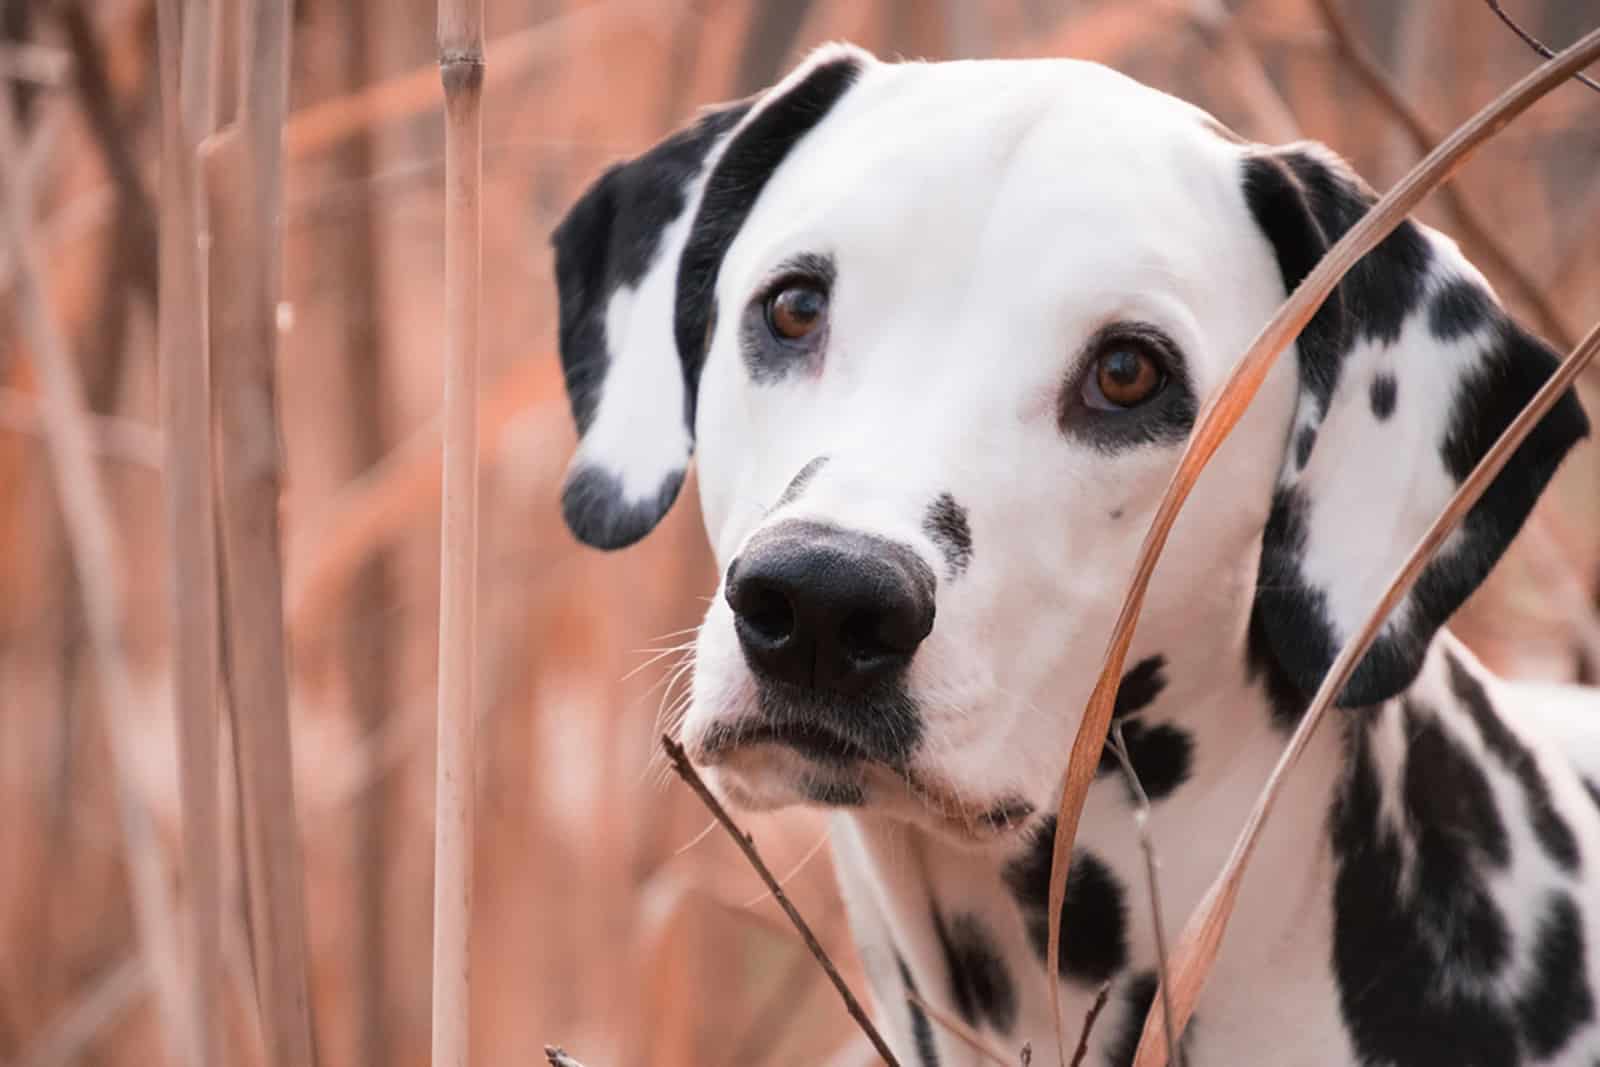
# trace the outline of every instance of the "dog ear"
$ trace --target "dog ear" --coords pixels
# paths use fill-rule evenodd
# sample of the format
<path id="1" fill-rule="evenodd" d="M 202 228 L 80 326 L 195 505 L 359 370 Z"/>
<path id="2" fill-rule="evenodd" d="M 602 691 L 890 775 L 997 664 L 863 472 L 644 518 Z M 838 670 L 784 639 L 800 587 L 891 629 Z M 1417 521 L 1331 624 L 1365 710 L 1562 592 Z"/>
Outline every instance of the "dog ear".
<path id="1" fill-rule="evenodd" d="M 693 447 L 695 403 L 699 374 L 715 317 L 713 290 L 722 258 L 770 176 L 796 142 L 820 121 L 871 57 L 845 45 L 818 50 L 790 76 L 763 96 L 714 109 L 638 158 L 611 167 L 584 192 L 552 234 L 559 301 L 559 347 L 568 396 L 581 441 L 567 473 L 562 502 L 566 523 L 581 541 L 606 550 L 629 546 L 651 531 L 677 498 Z"/>
<path id="2" fill-rule="evenodd" d="M 1448 238 L 1410 219 L 1357 264 L 1297 339 L 1300 392 L 1265 534 L 1255 604 L 1257 625 L 1278 662 L 1304 694 L 1314 692 L 1340 648 L 1361 624 L 1404 559 L 1471 470 L 1558 365 L 1556 353 L 1509 318 L 1482 277 Z M 1485 578 L 1520 528 L 1568 449 L 1587 433 L 1588 423 L 1573 393 L 1568 392 L 1529 436 L 1394 611 L 1337 701 L 1344 706 L 1372 705 L 1403 691 L 1416 676 L 1433 634 Z M 1314 144 L 1249 153 L 1242 172 L 1246 201 L 1279 263 L 1286 291 L 1292 291 L 1328 248 L 1364 215 L 1376 197 L 1333 153 Z"/>

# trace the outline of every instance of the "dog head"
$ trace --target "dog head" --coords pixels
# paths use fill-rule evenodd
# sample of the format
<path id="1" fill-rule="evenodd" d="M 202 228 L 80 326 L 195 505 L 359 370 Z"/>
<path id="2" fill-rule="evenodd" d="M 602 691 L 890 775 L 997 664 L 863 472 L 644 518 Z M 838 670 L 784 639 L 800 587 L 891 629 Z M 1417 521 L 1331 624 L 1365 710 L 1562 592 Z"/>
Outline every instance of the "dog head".
<path id="1" fill-rule="evenodd" d="M 829 46 L 760 97 L 720 109 L 594 183 L 555 232 L 561 355 L 581 441 L 564 489 L 564 514 L 579 539 L 608 549 L 643 537 L 672 504 L 694 451 L 706 529 L 724 575 L 701 628 L 684 741 L 728 797 L 749 806 L 868 804 L 979 838 L 1050 802 L 1142 537 L 1201 407 L 1281 300 L 1370 205 L 1372 194 L 1323 148 L 1246 145 L 1199 110 L 1093 64 L 1069 61 L 884 64 L 853 48 Z M 1136 647 L 1220 642 L 1227 606 L 1249 605 L 1280 676 L 1309 694 L 1433 516 L 1556 364 L 1550 350 L 1508 320 L 1481 278 L 1448 239 L 1408 221 L 1352 272 L 1278 365 L 1186 507 L 1150 591 Z M 1489 572 L 1586 421 L 1569 395 L 1530 438 L 1390 620 L 1341 699 L 1347 706 L 1379 702 L 1410 684 L 1433 633 Z"/>

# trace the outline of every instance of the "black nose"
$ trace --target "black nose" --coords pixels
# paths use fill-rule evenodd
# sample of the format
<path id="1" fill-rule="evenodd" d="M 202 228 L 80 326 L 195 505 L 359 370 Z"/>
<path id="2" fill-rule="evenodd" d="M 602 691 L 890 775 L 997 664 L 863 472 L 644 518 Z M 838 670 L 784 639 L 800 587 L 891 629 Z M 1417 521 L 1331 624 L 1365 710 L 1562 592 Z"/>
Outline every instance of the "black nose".
<path id="1" fill-rule="evenodd" d="M 806 688 L 855 694 L 904 667 L 933 628 L 935 579 L 929 566 L 908 547 L 881 538 L 814 522 L 796 520 L 779 524 L 757 536 L 728 570 L 725 595 L 734 612 L 737 633 L 749 665 L 760 676 Z"/>

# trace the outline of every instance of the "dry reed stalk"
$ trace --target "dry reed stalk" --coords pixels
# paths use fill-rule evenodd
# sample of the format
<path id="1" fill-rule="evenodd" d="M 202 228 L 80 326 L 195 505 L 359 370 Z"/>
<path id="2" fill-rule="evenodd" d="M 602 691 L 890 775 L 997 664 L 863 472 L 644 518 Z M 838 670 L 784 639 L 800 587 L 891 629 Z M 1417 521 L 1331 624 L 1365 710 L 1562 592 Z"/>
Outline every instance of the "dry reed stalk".
<path id="1" fill-rule="evenodd" d="M 217 576 L 208 353 L 203 320 L 205 296 L 198 245 L 199 213 L 195 190 L 195 145 L 208 120 L 202 42 L 209 38 L 205 0 L 162 0 L 158 7 L 162 105 L 158 339 L 161 415 L 166 447 L 165 470 L 170 601 L 172 606 L 173 703 L 178 735 L 178 758 L 183 829 L 182 872 L 193 1049 L 200 1064 L 219 1063 L 221 1012 L 217 992 L 221 984 L 221 830 L 219 761 Z"/>
<path id="2" fill-rule="evenodd" d="M 1121 611 L 1109 639 L 1102 670 L 1087 705 L 1069 757 L 1058 814 L 1049 895 L 1046 974 L 1057 973 L 1061 911 L 1070 854 L 1084 800 L 1103 752 L 1115 695 L 1149 581 L 1177 514 L 1203 469 L 1240 418 L 1278 356 L 1296 336 L 1354 263 L 1379 243 L 1428 194 L 1448 179 L 1478 148 L 1574 72 L 1600 56 L 1600 33 L 1598 29 L 1516 83 L 1451 135 L 1395 185 L 1327 253 L 1258 334 L 1221 387 L 1207 401 L 1144 539 Z M 1179 1033 L 1187 1019 L 1195 989 L 1175 987 L 1173 1001 Z M 1059 1054 L 1064 1065 L 1058 982 L 1050 982 L 1050 998 Z"/>
<path id="3" fill-rule="evenodd" d="M 1260 794 L 1220 874 L 1190 918 L 1172 958 L 1171 983 L 1178 1035 L 1192 1012 L 1232 912 L 1247 863 L 1284 780 L 1310 740 L 1318 724 L 1393 611 L 1435 553 L 1501 471 L 1511 455 L 1600 350 L 1600 327 L 1598 323 L 1569 355 L 1469 475 L 1393 577 L 1372 613 L 1333 663 Z M 1154 1009 L 1147 1015 L 1135 1067 L 1163 1067 L 1168 1063 L 1166 1022 Z"/>
<path id="4" fill-rule="evenodd" d="M 250 0 L 236 12 L 241 36 L 239 71 L 214 70 L 212 87 L 224 100 L 237 99 L 238 121 L 203 146 L 204 175 L 212 229 L 210 326 L 213 352 L 217 353 L 214 402 L 221 439 L 219 469 L 230 714 L 234 735 L 256 995 L 267 1064 L 293 1065 L 313 1063 L 309 1010 L 303 871 L 294 788 L 279 519 L 282 473 L 276 391 L 276 308 L 281 258 L 282 126 L 286 107 L 290 40 L 287 0 Z M 237 98 L 228 96 L 228 85 L 237 84 Z"/>
<path id="5" fill-rule="evenodd" d="M 122 590 L 110 505 L 92 454 L 91 432 L 83 410 L 82 389 L 60 327 L 53 316 L 29 233 L 29 210 L 17 169 L 21 156 L 11 109 L 0 107 L 0 187 L 6 243 L 16 269 L 17 303 L 22 329 L 41 381 L 46 437 L 93 656 L 101 688 L 101 707 L 111 752 L 119 823 L 140 949 L 154 980 L 164 1039 L 174 1062 L 198 1065 L 191 1042 L 173 906 L 155 825 L 136 787 L 137 742 L 133 732 L 139 709 L 132 699 L 134 683 L 122 637 Z"/>
<path id="6" fill-rule="evenodd" d="M 482 0 L 439 0 L 437 30 L 439 72 L 444 91 L 446 143 L 445 208 L 445 342 L 436 792 L 432 1012 L 432 1061 L 435 1067 L 467 1067 L 469 1060 L 471 931 L 474 841 L 476 588 L 478 541 L 478 378 L 481 290 L 482 97 L 485 74 Z"/>
<path id="7" fill-rule="evenodd" d="M 747 860 L 767 887 L 835 988 L 850 1015 L 888 1067 L 900 1067 L 897 1060 L 807 923 L 791 902 L 755 847 L 752 836 L 740 829 L 696 772 L 684 749 L 669 736 L 662 736 L 662 745 L 675 770 L 734 840 Z"/>

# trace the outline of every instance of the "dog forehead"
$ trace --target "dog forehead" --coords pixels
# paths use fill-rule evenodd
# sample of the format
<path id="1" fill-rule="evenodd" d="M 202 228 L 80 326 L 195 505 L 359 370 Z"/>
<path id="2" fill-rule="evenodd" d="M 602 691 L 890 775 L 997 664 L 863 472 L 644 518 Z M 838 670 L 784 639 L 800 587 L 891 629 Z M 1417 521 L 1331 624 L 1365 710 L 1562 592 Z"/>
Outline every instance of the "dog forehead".
<path id="1" fill-rule="evenodd" d="M 1239 180 L 1240 147 L 1221 134 L 1217 122 L 1194 106 L 1090 61 L 1040 60 L 868 64 L 852 87 L 778 166 L 730 248 L 719 281 L 720 297 L 737 299 L 750 282 L 792 253 L 821 250 L 841 255 L 846 273 L 854 257 L 880 261 L 905 282 L 924 271 L 945 272 L 953 260 L 981 268 L 995 261 L 1030 259 L 1042 268 L 1030 272 L 1055 288 L 1083 279 L 1125 286 L 1137 273 L 1153 268 L 1166 280 L 1212 284 L 1218 251 L 1231 251 L 1251 233 Z"/>

